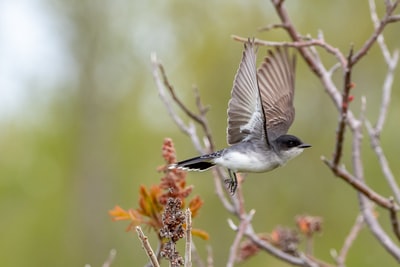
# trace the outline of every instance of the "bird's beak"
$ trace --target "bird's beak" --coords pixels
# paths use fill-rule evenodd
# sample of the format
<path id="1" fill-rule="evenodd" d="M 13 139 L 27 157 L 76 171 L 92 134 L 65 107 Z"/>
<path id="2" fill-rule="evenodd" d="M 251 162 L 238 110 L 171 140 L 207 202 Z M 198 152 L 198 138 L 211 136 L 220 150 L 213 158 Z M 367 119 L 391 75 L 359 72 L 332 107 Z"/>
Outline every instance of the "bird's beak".
<path id="1" fill-rule="evenodd" d="M 309 144 L 301 144 L 301 145 L 297 147 L 302 148 L 308 148 L 312 146 Z"/>

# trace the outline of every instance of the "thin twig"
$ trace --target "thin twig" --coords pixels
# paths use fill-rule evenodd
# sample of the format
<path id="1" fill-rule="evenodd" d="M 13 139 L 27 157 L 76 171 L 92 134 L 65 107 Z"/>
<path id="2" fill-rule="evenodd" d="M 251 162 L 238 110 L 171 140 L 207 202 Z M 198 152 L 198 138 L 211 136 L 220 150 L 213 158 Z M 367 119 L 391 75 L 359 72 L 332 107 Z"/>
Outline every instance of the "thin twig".
<path id="1" fill-rule="evenodd" d="M 187 208 L 185 213 L 186 221 L 186 232 L 185 259 L 185 267 L 192 267 L 191 254 L 192 248 L 191 250 L 192 238 L 192 233 L 191 235 L 192 228 L 192 223 L 191 212 L 189 208 Z"/>
<path id="2" fill-rule="evenodd" d="M 214 147 L 212 140 L 211 132 L 209 127 L 208 124 L 206 116 L 205 116 L 208 110 L 201 103 L 197 88 L 196 87 L 194 88 L 196 103 L 200 114 L 198 115 L 191 111 L 177 96 L 173 87 L 169 82 L 166 75 L 164 68 L 162 64 L 158 64 L 159 69 L 161 73 L 165 87 L 167 88 L 171 96 L 174 101 L 182 110 L 188 117 L 192 119 L 200 125 L 203 129 L 206 135 L 210 142 L 210 147 L 213 151 Z"/>
<path id="3" fill-rule="evenodd" d="M 249 224 L 244 235 L 248 238 L 256 245 L 261 249 L 267 252 L 271 255 L 290 264 L 297 266 L 316 266 L 315 262 L 314 262 L 306 257 L 302 258 L 303 257 L 297 257 L 284 252 L 281 250 L 277 248 L 270 243 L 264 240 L 259 238 L 259 237 L 254 231 L 251 224 Z"/>
<path id="4" fill-rule="evenodd" d="M 215 151 L 215 146 L 208 121 L 208 120 L 206 115 L 209 109 L 209 107 L 205 107 L 202 103 L 200 96 L 199 91 L 197 87 L 193 87 L 194 92 L 196 105 L 200 114 L 199 117 L 201 121 L 200 124 L 204 132 L 207 142 L 207 146 L 209 149 L 209 151 Z"/>
<path id="5" fill-rule="evenodd" d="M 391 209 L 390 212 L 390 216 L 392 228 L 395 235 L 400 242 L 400 230 L 398 218 L 397 213 L 395 209 Z M 392 198 L 390 198 L 390 201 L 394 207 L 395 204 L 394 199 Z"/>
<path id="6" fill-rule="evenodd" d="M 355 176 L 351 175 L 344 167 L 339 167 L 335 168 L 333 167 L 333 163 L 326 158 L 321 156 L 321 160 L 330 168 L 331 168 L 335 175 L 339 177 L 365 196 L 369 199 L 377 204 L 382 207 L 388 210 L 392 209 L 392 206 L 389 200 L 375 192 L 364 183 L 361 181 L 357 180 Z M 399 209 L 398 205 L 394 208 L 399 211 Z"/>
<path id="7" fill-rule="evenodd" d="M 230 248 L 230 253 L 228 258 L 227 267 L 233 267 L 237 256 L 238 249 L 240 245 L 240 242 L 245 232 L 253 217 L 255 213 L 255 210 L 253 209 L 245 216 L 241 219 L 239 227 L 237 227 L 237 230 L 235 238 Z"/>
<path id="8" fill-rule="evenodd" d="M 400 202 L 400 189 L 389 166 L 388 162 L 381 146 L 379 138 L 385 122 L 390 101 L 391 95 L 391 91 L 394 78 L 394 72 L 397 66 L 399 58 L 399 54 L 397 49 L 391 57 L 391 55 L 385 41 L 382 33 L 378 35 L 377 41 L 386 63 L 387 63 L 388 69 L 382 89 L 382 98 L 381 107 L 375 127 L 373 128 L 368 120 L 366 123 L 366 127 L 369 135 L 372 148 L 377 156 L 383 173 L 398 202 Z M 390 198 L 389 200 L 393 207 L 390 211 L 390 217 L 393 231 L 398 240 L 400 240 L 400 232 L 398 219 L 394 199 Z M 380 24 L 378 17 L 374 0 L 369 1 L 371 17 L 376 30 Z M 394 2 L 393 5 L 390 1 L 386 1 L 387 13 L 393 12 L 399 1 Z"/>
<path id="9" fill-rule="evenodd" d="M 378 37 L 384 30 L 389 23 L 397 21 L 398 20 L 393 20 L 393 19 L 392 15 L 396 8 L 400 0 L 396 0 L 395 2 L 391 3 L 390 1 L 386 2 L 386 12 L 384 16 L 375 27 L 375 30 L 370 37 L 364 44 L 354 55 L 352 59 L 353 64 L 357 64 L 359 60 L 366 55 L 372 46 L 376 41 Z"/>
<path id="10" fill-rule="evenodd" d="M 258 28 L 258 31 L 269 31 L 273 29 L 284 28 L 286 28 L 286 25 L 282 24 L 269 24 L 269 25 Z"/>
<path id="11" fill-rule="evenodd" d="M 349 106 L 350 101 L 349 96 L 350 91 L 353 86 L 351 80 L 352 66 L 352 62 L 351 60 L 353 52 L 352 47 L 348 56 L 348 62 L 344 71 L 344 81 L 342 97 L 342 104 L 340 114 L 340 119 L 338 125 L 336 137 L 336 141 L 335 150 L 333 154 L 333 161 L 332 159 L 333 168 L 337 168 L 341 158 L 342 154 L 344 138 L 347 122 L 347 117 Z"/>
<path id="12" fill-rule="evenodd" d="M 371 146 L 375 153 L 378 159 L 380 166 L 385 178 L 387 181 L 398 203 L 399 201 L 400 204 L 400 190 L 392 171 L 390 167 L 387 159 L 380 144 L 379 138 L 378 137 L 375 133 L 375 131 L 369 121 L 366 121 L 366 127 L 369 135 L 370 141 Z"/>
<path id="13" fill-rule="evenodd" d="M 343 68 L 346 66 L 347 62 L 346 58 L 343 55 L 338 48 L 333 47 L 329 44 L 323 41 L 324 40 L 314 39 L 309 40 L 301 41 L 303 40 L 291 42 L 279 42 L 267 41 L 256 39 L 254 39 L 254 43 L 257 45 L 267 46 L 272 47 L 289 47 L 300 48 L 314 46 L 318 46 L 323 48 L 329 53 L 335 56 L 341 64 Z M 230 36 L 235 40 L 238 41 L 245 43 L 248 41 L 248 38 L 241 37 L 239 36 L 234 35 Z"/>
<path id="14" fill-rule="evenodd" d="M 336 261 L 338 265 L 338 267 L 344 267 L 345 265 L 345 261 L 347 257 L 349 251 L 354 242 L 364 225 L 364 219 L 362 215 L 361 214 L 357 216 L 357 217 L 354 224 L 346 238 L 342 247 L 339 253 L 335 258 Z"/>
<path id="15" fill-rule="evenodd" d="M 156 256 L 153 251 L 149 242 L 147 236 L 145 236 L 140 226 L 137 226 L 136 229 L 138 236 L 138 237 L 142 244 L 142 246 L 146 253 L 153 267 L 158 267 L 160 266 Z"/>
<path id="16" fill-rule="evenodd" d="M 310 261 L 314 264 L 311 266 L 326 267 L 334 267 L 334 266 L 319 259 L 314 257 L 315 256 L 309 255 L 300 254 L 300 258 L 307 259 L 305 260 Z"/>
<path id="17" fill-rule="evenodd" d="M 111 249 L 108 256 L 107 260 L 103 263 L 102 267 L 110 267 L 114 261 L 117 253 L 116 249 Z"/>
<path id="18" fill-rule="evenodd" d="M 328 72 L 320 61 L 315 59 L 310 52 L 306 47 L 299 47 L 298 50 L 312 71 L 319 77 L 327 92 L 333 101 L 337 109 L 340 110 L 342 102 L 341 96 L 338 90 L 332 80 L 331 73 Z M 296 29 L 290 19 L 288 15 L 287 11 L 282 4 L 278 1 L 272 0 L 272 4 L 273 4 L 278 15 L 283 25 L 286 25 L 285 29 L 290 37 L 294 42 L 301 42 L 301 36 Z M 353 115 L 350 110 L 347 115 L 348 119 L 348 123 L 351 128 L 357 127 L 356 122 Z M 375 42 L 376 38 L 371 38 L 368 46 L 364 46 L 362 52 L 366 54 L 369 50 L 373 43 Z M 378 35 L 383 31 L 387 24 L 387 23 L 380 26 L 379 29 L 375 30 L 373 35 Z M 361 58 L 361 54 L 356 57 L 357 61 Z M 352 59 L 354 65 L 355 55 Z M 389 12 L 393 12 L 394 10 L 390 9 Z M 399 0 L 395 1 L 398 2 Z"/>
<path id="19" fill-rule="evenodd" d="M 207 246 L 207 267 L 213 267 L 214 265 L 213 254 L 212 247 L 211 246 Z"/>
<path id="20" fill-rule="evenodd" d="M 158 67 L 162 76 L 162 79 L 166 88 L 167 88 L 171 96 L 174 101 L 188 116 L 189 117 L 200 124 L 202 123 L 201 119 L 189 109 L 186 106 L 177 96 L 173 87 L 169 82 L 167 78 L 166 73 L 162 64 L 158 64 Z"/>
<path id="21" fill-rule="evenodd" d="M 392 172 L 387 159 L 380 144 L 380 137 L 386 118 L 390 102 L 392 88 L 394 77 L 394 72 L 397 66 L 399 58 L 399 54 L 398 50 L 395 51 L 392 57 L 384 40 L 383 34 L 379 34 L 377 41 L 388 67 L 388 69 L 382 89 L 382 98 L 380 107 L 381 107 L 375 127 L 373 127 L 369 121 L 366 121 L 366 126 L 370 139 L 371 146 L 378 158 L 384 176 L 393 192 L 395 198 L 400 204 L 400 189 Z M 369 0 L 371 17 L 376 29 L 379 25 L 379 20 L 376 11 L 375 0 Z"/>
<path id="22" fill-rule="evenodd" d="M 365 195 L 358 191 L 358 194 L 360 209 L 363 216 L 367 225 L 370 230 L 385 249 L 398 261 L 400 261 L 400 249 L 391 239 L 388 235 L 383 229 L 379 223 L 373 211 L 372 205 Z M 353 135 L 352 158 L 354 173 L 355 178 L 362 183 L 365 183 L 364 179 L 362 159 L 361 158 L 361 151 L 362 129 L 361 125 L 353 130 Z M 388 208 L 394 213 L 396 208 L 394 203 L 389 200 L 391 207 Z"/>
<path id="23" fill-rule="evenodd" d="M 374 29 L 376 29 L 378 28 L 380 23 L 376 9 L 376 7 L 375 0 L 369 0 L 370 11 L 371 19 L 374 25 Z M 381 51 L 384 52 L 384 57 L 387 62 L 390 57 L 390 55 L 387 47 L 384 41 L 384 37 L 383 34 L 379 34 L 378 38 L 377 36 L 377 41 L 381 48 Z"/>
<path id="24" fill-rule="evenodd" d="M 198 267 L 206 267 L 205 263 L 204 262 L 200 256 L 196 248 L 196 246 L 194 242 L 192 241 L 191 245 L 192 261 L 193 264 L 191 265 L 194 265 Z"/>
<path id="25" fill-rule="evenodd" d="M 273 0 L 271 1 L 283 25 L 286 25 L 285 29 L 289 35 L 293 42 L 301 42 L 301 36 L 295 28 L 288 15 L 287 11 L 281 1 Z M 317 64 L 313 58 L 311 54 L 306 48 L 307 47 L 298 47 L 298 50 L 311 69 L 317 76 L 321 78 L 324 74 Z"/>
<path id="26" fill-rule="evenodd" d="M 393 57 L 391 56 L 388 48 L 384 40 L 383 34 L 379 34 L 377 41 L 380 47 L 380 49 L 388 66 L 388 71 L 386 75 L 384 84 L 382 92 L 382 99 L 381 108 L 375 128 L 375 129 L 378 134 L 382 131 L 390 101 L 391 91 L 392 86 L 394 77 L 394 71 L 396 68 L 398 62 L 399 56 L 398 49 L 393 53 Z M 371 18 L 374 24 L 376 30 L 379 26 L 379 21 L 374 0 L 369 0 Z"/>
<path id="27" fill-rule="evenodd" d="M 375 237 L 383 247 L 390 254 L 398 261 L 400 261 L 400 249 L 391 239 L 386 233 L 380 225 L 376 218 L 376 215 L 369 200 L 363 195 L 359 193 L 360 209 L 363 215 L 365 221 L 368 226 L 368 228 Z"/>
<path id="28" fill-rule="evenodd" d="M 334 66 L 330 71 L 326 70 L 319 57 L 318 58 L 314 52 L 313 54 L 313 46 L 307 47 L 311 49 L 307 50 L 305 46 L 301 45 L 297 47 L 300 53 L 313 72 L 319 77 L 326 91 L 331 98 L 334 103 L 336 108 L 340 111 L 342 107 L 342 96 L 333 82 L 332 77 L 332 73 L 337 67 Z M 287 13 L 282 6 L 278 11 L 282 13 L 282 15 L 286 22 L 288 26 L 287 31 L 294 41 L 294 43 L 305 43 L 298 37 L 293 37 L 299 35 L 287 16 Z M 356 127 L 354 117 L 350 109 L 347 114 L 348 119 L 347 122 L 351 128 Z M 338 51 L 336 55 L 339 60 L 341 66 L 347 65 L 347 61 L 343 55 Z M 234 39 L 243 42 L 248 39 L 241 37 L 235 36 Z M 255 42 L 265 42 L 256 39 Z M 283 43 L 276 43 L 280 45 Z"/>
<path id="29" fill-rule="evenodd" d="M 195 126 L 191 122 L 187 127 L 179 116 L 174 110 L 166 94 L 165 89 L 165 85 L 169 83 L 163 67 L 161 63 L 159 62 L 155 53 L 151 54 L 152 71 L 153 77 L 155 81 L 159 94 L 160 98 L 163 102 L 170 116 L 181 131 L 183 132 L 191 138 L 193 144 L 199 153 L 203 153 L 204 150 L 199 139 L 197 135 Z M 162 73 L 160 77 L 160 72 Z"/>
<path id="30" fill-rule="evenodd" d="M 398 15 L 393 15 L 388 18 L 388 23 L 392 23 L 400 21 L 400 14 Z"/>
<path id="31" fill-rule="evenodd" d="M 375 128 L 376 132 L 380 134 L 383 128 L 383 126 L 385 122 L 388 109 L 390 102 L 391 95 L 391 91 L 394 79 L 394 74 L 398 63 L 399 57 L 399 53 L 397 49 L 393 54 L 393 56 L 390 60 L 386 62 L 388 66 L 388 70 L 385 79 L 382 90 L 382 99 L 381 108 L 377 122 Z M 385 54 L 384 50 L 382 52 Z"/>

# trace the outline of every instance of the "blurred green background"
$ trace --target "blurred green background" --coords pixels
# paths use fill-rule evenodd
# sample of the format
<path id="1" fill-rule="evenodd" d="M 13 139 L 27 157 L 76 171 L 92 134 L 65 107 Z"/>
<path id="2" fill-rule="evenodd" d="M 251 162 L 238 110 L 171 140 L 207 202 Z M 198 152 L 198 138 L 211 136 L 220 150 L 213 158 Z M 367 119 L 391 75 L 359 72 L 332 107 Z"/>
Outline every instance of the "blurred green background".
<path id="1" fill-rule="evenodd" d="M 164 137 L 171 137 L 175 141 L 179 159 L 197 155 L 190 142 L 173 124 L 158 97 L 151 73 L 150 52 L 156 52 L 179 96 L 194 108 L 192 86 L 198 86 L 203 102 L 211 107 L 208 116 L 218 148 L 225 147 L 226 109 L 234 76 L 241 57 L 242 44 L 232 41 L 230 35 L 235 34 L 275 41 L 288 40 L 283 30 L 260 33 L 256 28 L 279 21 L 270 3 L 266 0 L 234 1 L 107 1 L 101 0 L 67 1 L 53 0 L 21 1 L 3 0 L 0 4 L 0 237 L 0 266 L 101 266 L 112 247 L 118 251 L 113 266 L 143 266 L 147 259 L 135 234 L 124 232 L 128 222 L 112 222 L 107 212 L 117 204 L 125 208 L 137 208 L 138 186 L 158 183 L 160 176 L 155 167 L 162 164 L 161 148 Z M 253 222 L 257 232 L 271 232 L 276 225 L 295 227 L 294 217 L 299 214 L 323 216 L 323 233 L 315 238 L 315 256 L 331 262 L 330 250 L 340 248 L 358 213 L 357 195 L 354 190 L 332 175 L 320 160 L 321 154 L 330 157 L 333 150 L 337 117 L 336 110 L 319 82 L 299 57 L 296 86 L 296 119 L 290 131 L 314 146 L 285 167 L 266 174 L 250 174 L 244 184 L 245 206 L 257 210 Z M 287 1 L 288 12 L 301 33 L 315 35 L 322 29 L 327 41 L 346 52 L 351 44 L 358 50 L 373 29 L 366 1 L 311 1 Z M 212 236 L 209 241 L 194 239 L 200 254 L 205 260 L 207 245 L 212 247 L 215 266 L 224 266 L 234 234 L 227 225 L 227 218 L 233 218 L 222 206 L 215 194 L 211 173 L 189 173 L 188 181 L 195 185 L 194 194 L 201 195 L 205 203 L 193 226 L 205 230 Z M 356 96 L 351 109 L 359 115 L 361 95 L 367 96 L 367 115 L 374 123 L 379 109 L 381 87 L 386 68 L 378 48 L 374 47 L 366 58 L 357 65 L 352 77 L 357 86 L 352 93 Z M 349 266 L 394 266 L 395 262 L 365 228 L 351 249 L 347 262 Z M 398 163 L 399 141 L 399 73 L 398 69 L 391 104 L 382 140 L 396 177 L 400 175 Z M 365 137 L 364 156 L 366 180 L 382 195 L 391 195 Z M 240 266 L 287 266 L 264 252 Z M 389 25 L 385 36 L 390 49 L 400 48 L 399 25 Z M 379 210 L 381 223 L 390 230 L 386 212 Z M 350 168 L 349 146 L 346 142 L 344 161 Z M 320 49 L 326 63 L 333 64 L 334 58 Z M 335 79 L 341 87 L 342 81 L 340 71 Z M 266 48 L 260 48 L 259 59 L 266 53 Z M 155 246 L 154 233 L 147 233 Z M 385 8 L 378 3 L 380 15 Z"/>

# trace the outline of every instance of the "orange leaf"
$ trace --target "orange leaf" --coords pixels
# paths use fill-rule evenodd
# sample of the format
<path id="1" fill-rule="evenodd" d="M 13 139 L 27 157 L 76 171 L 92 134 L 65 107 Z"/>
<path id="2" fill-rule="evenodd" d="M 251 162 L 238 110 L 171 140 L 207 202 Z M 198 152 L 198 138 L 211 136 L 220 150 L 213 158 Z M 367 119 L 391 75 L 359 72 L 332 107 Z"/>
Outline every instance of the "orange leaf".
<path id="1" fill-rule="evenodd" d="M 160 187 L 158 186 L 160 185 L 153 185 L 150 190 L 150 193 L 151 201 L 156 212 L 157 213 L 161 212 L 163 209 L 162 205 L 160 205 L 159 200 L 159 196 L 160 196 L 162 192 Z"/>
<path id="2" fill-rule="evenodd" d="M 140 188 L 139 195 L 140 193 L 139 204 L 140 208 L 138 211 L 143 215 L 150 217 L 152 216 L 152 202 L 150 193 L 145 186 L 141 185 Z"/>
<path id="3" fill-rule="evenodd" d="M 197 196 L 191 200 L 189 204 L 189 207 L 191 211 L 193 217 L 197 216 L 199 210 L 203 204 L 204 203 L 200 196 Z"/>
<path id="4" fill-rule="evenodd" d="M 130 218 L 129 212 L 123 209 L 119 206 L 118 205 L 114 207 L 114 209 L 109 211 L 109 215 L 111 216 L 113 221 L 126 220 L 132 219 Z"/>
<path id="5" fill-rule="evenodd" d="M 202 238 L 204 240 L 208 240 L 209 238 L 209 234 L 203 230 L 199 229 L 194 229 L 196 228 L 192 229 L 192 231 L 191 231 L 193 236 L 196 236 Z"/>

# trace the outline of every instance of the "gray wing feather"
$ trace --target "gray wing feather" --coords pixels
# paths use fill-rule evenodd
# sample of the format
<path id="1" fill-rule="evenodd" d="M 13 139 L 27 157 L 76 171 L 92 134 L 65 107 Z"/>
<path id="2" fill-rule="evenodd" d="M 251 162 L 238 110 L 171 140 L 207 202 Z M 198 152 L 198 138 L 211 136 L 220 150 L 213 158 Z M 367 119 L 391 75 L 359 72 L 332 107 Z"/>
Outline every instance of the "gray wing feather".
<path id="1" fill-rule="evenodd" d="M 245 48 L 240 65 L 235 77 L 233 87 L 231 94 L 231 98 L 228 104 L 228 116 L 227 141 L 230 145 L 255 137 L 262 137 L 264 124 L 257 82 L 256 57 L 256 48 L 253 41 L 249 40 L 249 42 L 245 44 Z"/>
<path id="2" fill-rule="evenodd" d="M 275 53 L 269 50 L 269 55 L 265 58 L 257 73 L 259 87 L 262 105 L 264 110 L 266 127 L 268 136 L 268 140 L 273 140 L 283 134 L 286 134 L 294 119 L 295 111 L 293 104 L 294 92 L 295 66 L 295 56 L 290 57 L 287 48 L 282 49 L 276 49 Z"/>

